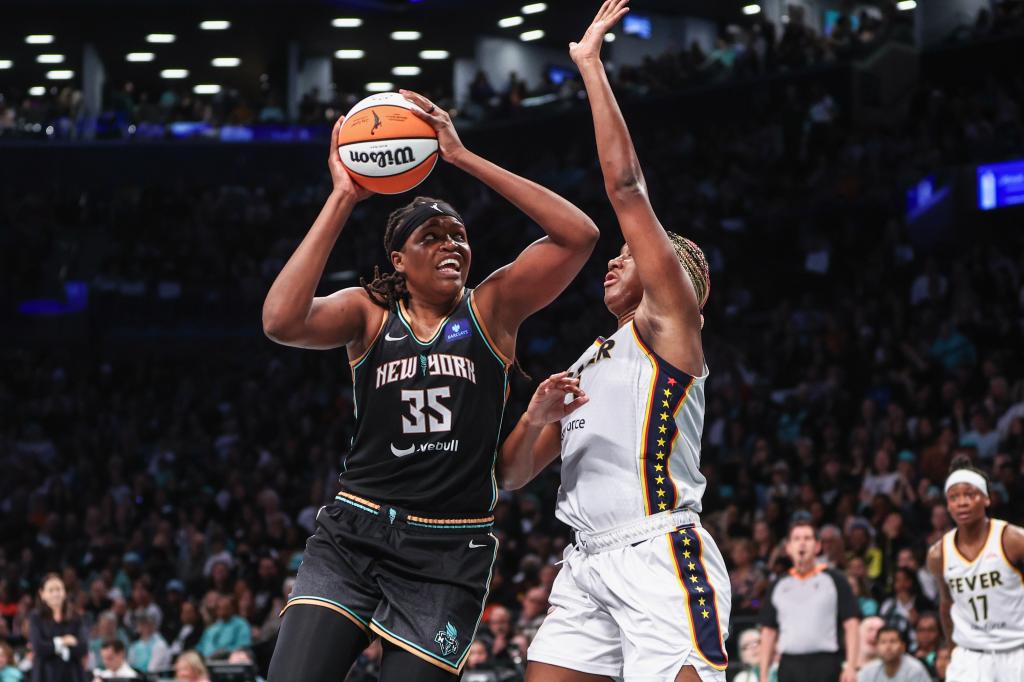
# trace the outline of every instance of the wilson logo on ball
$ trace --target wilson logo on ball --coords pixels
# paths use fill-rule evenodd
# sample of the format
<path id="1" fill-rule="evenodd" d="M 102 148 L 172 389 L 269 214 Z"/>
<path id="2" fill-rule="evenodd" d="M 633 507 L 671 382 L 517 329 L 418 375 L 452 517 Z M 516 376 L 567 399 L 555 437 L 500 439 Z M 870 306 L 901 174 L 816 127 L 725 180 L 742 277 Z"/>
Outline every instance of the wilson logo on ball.
<path id="1" fill-rule="evenodd" d="M 404 165 L 417 162 L 412 147 L 402 147 L 402 148 L 383 150 L 385 151 L 362 152 L 354 150 L 349 150 L 349 161 L 356 163 L 371 163 L 376 165 L 381 168 Z"/>

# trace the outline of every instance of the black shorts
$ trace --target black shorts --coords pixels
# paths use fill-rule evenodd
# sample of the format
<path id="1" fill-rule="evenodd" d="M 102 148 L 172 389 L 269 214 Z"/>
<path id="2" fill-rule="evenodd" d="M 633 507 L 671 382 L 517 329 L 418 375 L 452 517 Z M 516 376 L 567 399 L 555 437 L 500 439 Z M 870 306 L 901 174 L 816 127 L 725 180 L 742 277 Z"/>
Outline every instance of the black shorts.
<path id="1" fill-rule="evenodd" d="M 350 619 L 372 639 L 377 635 L 437 666 L 456 674 L 461 673 L 482 614 L 498 546 L 497 538 L 489 532 L 494 522 L 490 514 L 469 518 L 433 518 L 340 492 L 334 502 L 318 512 L 315 534 L 308 539 L 296 581 L 285 609 L 294 604 L 311 604 L 331 609 Z"/>

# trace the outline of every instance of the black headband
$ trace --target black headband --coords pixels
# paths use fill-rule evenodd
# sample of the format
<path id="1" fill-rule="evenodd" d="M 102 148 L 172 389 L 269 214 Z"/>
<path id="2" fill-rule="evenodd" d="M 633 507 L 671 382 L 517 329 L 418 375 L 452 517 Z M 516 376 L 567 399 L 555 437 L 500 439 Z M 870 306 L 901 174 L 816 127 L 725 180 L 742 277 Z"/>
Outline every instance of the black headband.
<path id="1" fill-rule="evenodd" d="M 427 221 L 436 216 L 446 215 L 456 219 L 459 223 L 464 224 L 462 219 L 458 212 L 448 204 L 442 201 L 418 204 L 402 221 L 394 231 L 391 247 L 391 251 L 401 250 L 408 238 L 414 230 Z"/>

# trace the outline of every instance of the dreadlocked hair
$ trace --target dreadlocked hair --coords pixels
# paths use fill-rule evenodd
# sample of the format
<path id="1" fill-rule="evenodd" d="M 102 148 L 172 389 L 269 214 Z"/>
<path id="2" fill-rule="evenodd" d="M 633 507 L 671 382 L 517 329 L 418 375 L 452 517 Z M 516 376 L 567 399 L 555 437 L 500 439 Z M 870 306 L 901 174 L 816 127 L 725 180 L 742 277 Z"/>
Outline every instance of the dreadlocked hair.
<path id="1" fill-rule="evenodd" d="M 710 290 L 710 269 L 706 258 L 699 246 L 690 240 L 668 230 L 668 234 L 679 261 L 686 271 L 690 279 L 696 293 L 699 308 L 703 309 L 709 296 Z"/>
<path id="2" fill-rule="evenodd" d="M 373 280 L 367 283 L 364 278 L 360 278 L 360 284 L 367 292 L 371 300 L 378 305 L 389 310 L 400 301 L 408 302 L 409 294 L 405 274 L 398 272 L 381 274 L 379 266 L 375 266 Z M 393 250 L 394 238 L 397 228 L 408 215 L 417 207 L 424 204 L 431 204 L 441 201 L 435 198 L 418 196 L 408 204 L 391 212 L 387 219 L 383 242 L 386 254 L 390 257 Z"/>

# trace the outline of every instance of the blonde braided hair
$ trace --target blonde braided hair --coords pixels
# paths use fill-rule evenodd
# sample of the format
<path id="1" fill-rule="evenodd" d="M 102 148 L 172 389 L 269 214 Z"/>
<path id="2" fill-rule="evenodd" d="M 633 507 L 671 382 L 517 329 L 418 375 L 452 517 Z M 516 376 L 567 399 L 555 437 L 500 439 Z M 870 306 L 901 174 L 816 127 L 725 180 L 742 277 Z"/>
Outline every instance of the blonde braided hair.
<path id="1" fill-rule="evenodd" d="M 696 293 L 699 308 L 703 310 L 710 293 L 710 271 L 708 261 L 699 246 L 692 241 L 668 230 L 667 232 L 678 258 L 688 275 Z"/>

